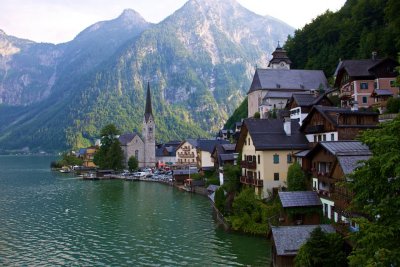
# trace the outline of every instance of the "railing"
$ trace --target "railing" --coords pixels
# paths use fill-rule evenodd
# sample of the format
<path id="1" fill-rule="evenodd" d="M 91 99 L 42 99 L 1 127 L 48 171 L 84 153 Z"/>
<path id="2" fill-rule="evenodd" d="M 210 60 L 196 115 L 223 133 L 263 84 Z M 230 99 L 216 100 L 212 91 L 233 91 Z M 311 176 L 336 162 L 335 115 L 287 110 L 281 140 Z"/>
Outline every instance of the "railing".
<path id="1" fill-rule="evenodd" d="M 257 179 L 249 178 L 246 176 L 241 176 L 240 178 L 240 182 L 244 184 L 251 185 L 258 187 L 263 187 L 263 180 Z"/>
<path id="2" fill-rule="evenodd" d="M 195 157 L 194 153 L 189 154 L 183 153 L 178 153 L 178 157 L 183 158 L 194 158 Z"/>
<path id="3" fill-rule="evenodd" d="M 340 93 L 339 96 L 340 99 L 347 98 L 351 98 L 352 92 L 350 91 L 344 91 Z"/>
<path id="4" fill-rule="evenodd" d="M 257 165 L 255 161 L 251 162 L 247 161 L 243 161 L 241 162 L 241 166 L 242 168 L 251 169 L 256 169 L 256 165 Z"/>

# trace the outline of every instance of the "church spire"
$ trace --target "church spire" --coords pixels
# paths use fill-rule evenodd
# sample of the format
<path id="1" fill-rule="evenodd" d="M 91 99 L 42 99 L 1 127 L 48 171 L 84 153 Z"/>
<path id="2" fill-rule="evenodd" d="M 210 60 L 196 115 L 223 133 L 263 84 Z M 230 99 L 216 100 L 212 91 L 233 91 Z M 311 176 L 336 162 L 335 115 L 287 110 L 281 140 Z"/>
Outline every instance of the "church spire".
<path id="1" fill-rule="evenodd" d="M 145 121 L 147 122 L 149 120 L 150 116 L 153 117 L 152 108 L 151 99 L 151 95 L 149 82 L 148 81 L 147 92 L 146 102 L 145 111 Z"/>

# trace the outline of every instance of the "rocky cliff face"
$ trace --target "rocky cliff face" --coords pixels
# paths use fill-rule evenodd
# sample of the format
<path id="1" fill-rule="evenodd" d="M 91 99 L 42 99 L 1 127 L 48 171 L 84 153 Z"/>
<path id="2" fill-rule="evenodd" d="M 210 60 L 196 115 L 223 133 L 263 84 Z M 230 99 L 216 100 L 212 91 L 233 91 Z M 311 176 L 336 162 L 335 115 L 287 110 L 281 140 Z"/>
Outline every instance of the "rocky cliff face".
<path id="1" fill-rule="evenodd" d="M 18 81 L 22 84 L 18 90 L 16 86 L 5 87 L 0 93 L 3 103 L 14 105 L 29 105 L 23 109 L 7 107 L 7 115 L 0 115 L 0 120 L 7 121 L 10 125 L 0 125 L 0 145 L 18 149 L 24 145 L 49 149 L 83 145 L 94 138 L 104 124 L 112 122 L 124 131 L 130 131 L 141 128 L 144 103 L 144 85 L 149 81 L 152 87 L 158 140 L 205 136 L 221 127 L 228 116 L 243 98 L 249 86 L 255 65 L 267 66 L 267 54 L 272 52 L 279 41 L 284 40 L 294 30 L 284 23 L 270 17 L 259 16 L 242 7 L 235 0 L 190 0 L 180 9 L 157 25 L 146 23 L 136 12 L 127 10 L 116 20 L 96 23 L 79 34 L 73 41 L 61 45 L 37 44 L 27 41 L 27 45 L 6 44 L 2 46 L 7 53 L 8 61 L 1 65 L 1 71 L 15 64 L 17 57 L 30 46 L 48 47 L 48 53 L 28 54 L 43 58 L 44 78 L 36 96 L 27 97 L 32 90 L 25 86 L 22 70 L 20 76 L 0 76 L 9 83 Z M 13 90 L 20 92 L 10 101 Z M 45 141 L 51 137 L 54 142 Z M 27 132 L 30 136 L 24 139 Z"/>

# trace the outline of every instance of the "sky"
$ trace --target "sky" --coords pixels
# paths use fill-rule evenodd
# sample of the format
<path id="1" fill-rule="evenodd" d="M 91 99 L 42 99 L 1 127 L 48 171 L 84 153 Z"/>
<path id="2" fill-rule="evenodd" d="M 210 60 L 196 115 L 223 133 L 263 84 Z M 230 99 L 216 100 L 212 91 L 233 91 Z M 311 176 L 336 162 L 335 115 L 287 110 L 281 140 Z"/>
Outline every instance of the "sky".
<path id="1" fill-rule="evenodd" d="M 124 9 L 129 8 L 133 9 L 142 15 L 144 19 L 150 22 L 158 23 L 184 5 L 187 0 L 33 0 L 0 0 L 0 7 L 1 12 L 0 21 L 0 29 L 11 35 L 21 38 L 28 39 L 38 42 L 60 43 L 70 41 L 80 32 L 87 27 L 99 21 L 109 20 L 118 17 Z M 302 27 L 313 19 L 327 10 L 336 11 L 344 5 L 345 0 L 237 0 L 241 5 L 254 12 L 260 15 L 269 15 L 281 20 L 298 29 Z"/>

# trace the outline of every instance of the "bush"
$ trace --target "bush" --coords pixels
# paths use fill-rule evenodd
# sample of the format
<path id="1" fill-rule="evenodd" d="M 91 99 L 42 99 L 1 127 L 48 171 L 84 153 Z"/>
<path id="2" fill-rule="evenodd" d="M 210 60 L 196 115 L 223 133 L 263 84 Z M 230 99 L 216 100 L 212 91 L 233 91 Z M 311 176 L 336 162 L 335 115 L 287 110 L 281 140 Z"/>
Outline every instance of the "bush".
<path id="1" fill-rule="evenodd" d="M 225 214 L 225 204 L 226 200 L 225 193 L 222 187 L 219 187 L 215 192 L 215 194 L 214 199 L 216 208 L 223 214 Z"/>
<path id="2" fill-rule="evenodd" d="M 399 113 L 400 109 L 400 98 L 392 98 L 394 97 L 390 98 L 389 99 L 387 103 L 387 109 L 388 113 Z"/>
<path id="3" fill-rule="evenodd" d="M 306 180 L 306 176 L 303 171 L 300 165 L 296 162 L 295 163 L 290 166 L 289 166 L 288 170 L 287 179 L 288 191 L 303 191 L 307 190 Z"/>

